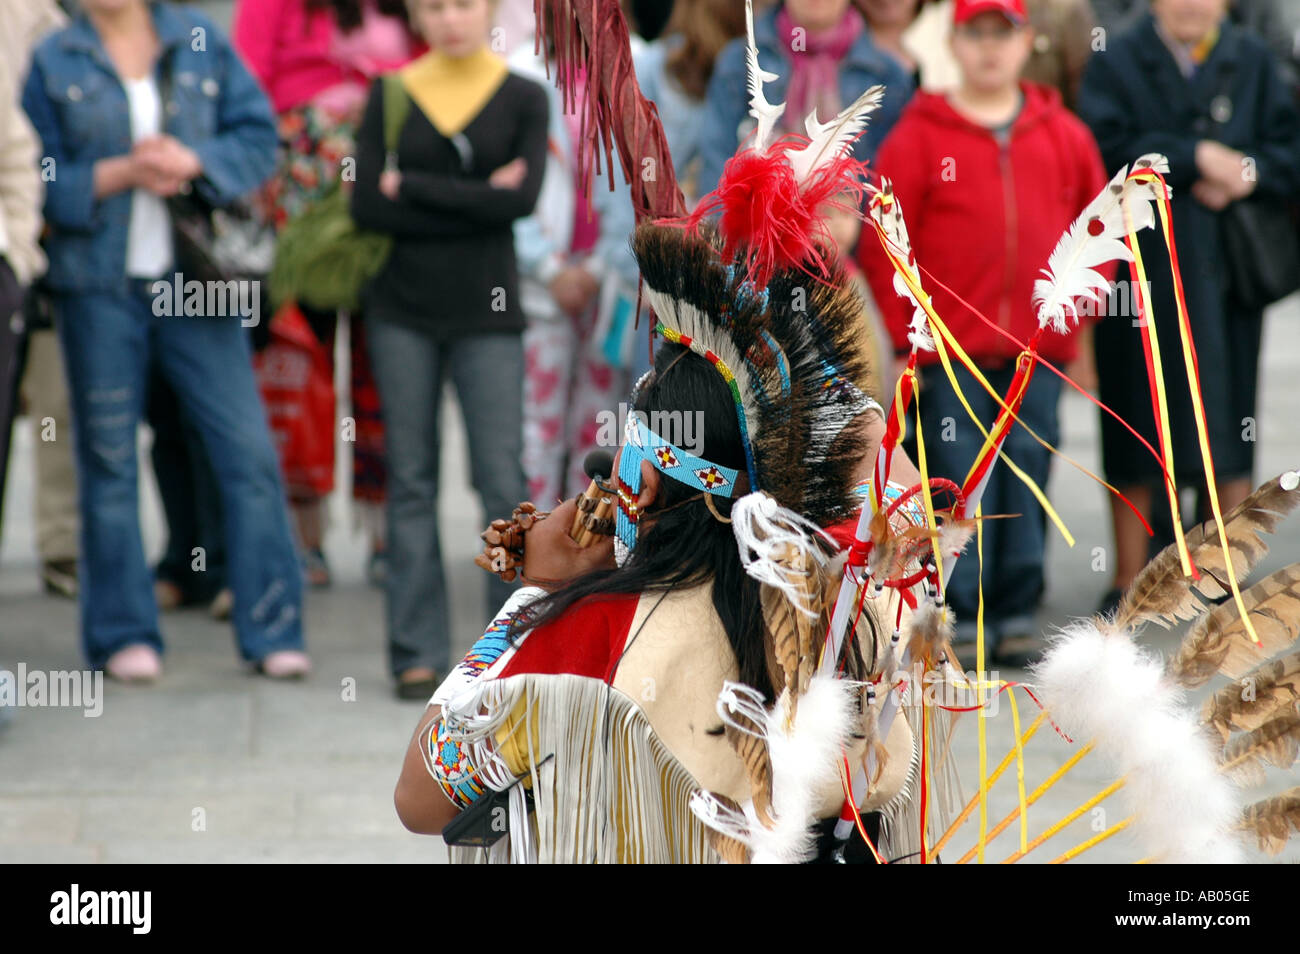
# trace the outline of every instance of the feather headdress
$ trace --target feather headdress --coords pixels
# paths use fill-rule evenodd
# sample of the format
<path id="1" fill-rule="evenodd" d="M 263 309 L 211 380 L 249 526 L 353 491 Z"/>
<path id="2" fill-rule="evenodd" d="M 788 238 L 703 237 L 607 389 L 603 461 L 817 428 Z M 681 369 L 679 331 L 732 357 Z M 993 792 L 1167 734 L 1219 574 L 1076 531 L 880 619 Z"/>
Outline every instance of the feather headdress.
<path id="1" fill-rule="evenodd" d="M 864 394 L 869 387 L 870 370 L 860 331 L 861 304 L 838 267 L 831 272 L 835 284 L 809 286 L 798 271 L 779 272 L 763 290 L 755 289 L 740 270 L 725 263 L 719 253 L 721 240 L 707 225 L 697 234 L 668 226 L 643 224 L 634 235 L 633 249 L 661 335 L 715 364 L 732 395 L 749 457 L 750 491 L 763 490 L 792 511 L 822 526 L 852 515 L 860 503 L 853 491 L 856 467 L 867 446 Z"/>

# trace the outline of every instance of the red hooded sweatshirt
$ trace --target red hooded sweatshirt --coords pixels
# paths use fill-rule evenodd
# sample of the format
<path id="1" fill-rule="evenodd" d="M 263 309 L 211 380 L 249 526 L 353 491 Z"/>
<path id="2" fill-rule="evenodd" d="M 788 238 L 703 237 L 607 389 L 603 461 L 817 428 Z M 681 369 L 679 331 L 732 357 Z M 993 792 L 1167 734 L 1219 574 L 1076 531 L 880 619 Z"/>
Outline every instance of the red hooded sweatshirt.
<path id="1" fill-rule="evenodd" d="M 1056 90 L 1022 81 L 1024 106 L 1001 143 L 993 131 L 959 115 L 941 94 L 917 92 L 873 160 L 874 171 L 890 180 L 901 206 L 917 262 L 999 326 L 1025 342 L 1037 327 L 1032 302 L 1033 285 L 1064 231 L 1107 182 L 1097 144 L 1084 124 L 1065 109 Z M 1015 345 L 989 328 L 923 272 L 922 282 L 938 314 L 975 361 L 986 368 L 1006 365 L 1019 352 Z M 872 234 L 865 232 L 856 253 L 898 353 L 910 350 L 906 335 L 912 305 L 894 292 L 892 267 Z M 1076 338 L 1048 331 L 1040 342 L 1040 354 L 1058 365 L 1077 356 Z M 921 352 L 920 363 L 937 362 L 935 353 Z M 1113 264 L 1098 270 L 1108 278 L 1113 277 Z"/>

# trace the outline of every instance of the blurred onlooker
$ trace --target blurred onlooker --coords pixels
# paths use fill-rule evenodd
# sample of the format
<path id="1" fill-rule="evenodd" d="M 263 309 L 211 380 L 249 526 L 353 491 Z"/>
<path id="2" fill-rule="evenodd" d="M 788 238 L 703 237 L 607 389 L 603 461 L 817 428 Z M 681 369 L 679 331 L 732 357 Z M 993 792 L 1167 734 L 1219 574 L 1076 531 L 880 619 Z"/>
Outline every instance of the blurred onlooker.
<path id="1" fill-rule="evenodd" d="M 1151 12 L 1089 63 L 1078 108 L 1096 136 L 1108 169 L 1113 171 L 1146 153 L 1159 152 L 1168 158 L 1175 238 L 1191 327 L 1199 358 L 1199 377 L 1221 505 L 1226 512 L 1253 489 L 1254 428 L 1263 309 L 1243 303 L 1243 289 L 1232 284 L 1227 237 L 1230 227 L 1241 228 L 1240 211 L 1268 214 L 1300 190 L 1300 121 L 1294 101 L 1265 42 L 1226 19 L 1226 0 L 1154 0 Z M 1166 357 L 1163 363 L 1177 482 L 1204 488 L 1201 456 L 1184 363 L 1168 350 L 1179 335 L 1172 277 L 1161 236 L 1145 230 L 1140 237 L 1150 287 L 1141 296 L 1150 306 Z M 1098 323 L 1095 339 L 1101 399 L 1157 447 L 1148 389 L 1134 386 L 1148 377 L 1137 321 L 1111 320 Z M 1161 470 L 1148 452 L 1108 416 L 1102 416 L 1102 457 L 1106 476 L 1145 516 L 1162 505 Z M 1116 545 L 1113 586 L 1102 607 L 1110 609 L 1149 557 L 1146 530 L 1121 501 L 1110 500 Z M 1208 499 L 1201 492 L 1199 519 L 1208 517 Z M 1258 204 L 1234 209 L 1256 195 Z"/>
<path id="2" fill-rule="evenodd" d="M 897 120 L 913 89 L 906 69 L 875 45 L 861 13 L 847 0 L 785 0 L 763 15 L 755 15 L 755 39 L 761 68 L 777 74 L 777 79 L 765 85 L 764 95 L 770 103 L 786 102 L 781 131 L 803 133 L 805 117 L 815 109 L 821 121 L 828 121 L 870 87 L 881 83 L 887 88 L 881 106 L 872 114 L 865 132 L 854 144 L 854 156 L 867 161 Z M 696 187 L 701 196 L 715 189 L 724 165 L 751 132 L 755 122 L 749 115 L 745 38 L 737 38 L 722 50 L 710 80 L 699 140 L 701 167 Z"/>
<path id="3" fill-rule="evenodd" d="M 529 497 L 545 509 L 584 486 L 582 463 L 586 452 L 594 447 L 596 413 L 627 397 L 626 375 L 609 360 L 595 331 L 608 266 L 596 250 L 604 219 L 582 188 L 576 161 L 579 145 L 583 88 L 580 75 L 574 111 L 565 112 L 559 91 L 547 79 L 547 63 L 522 47 L 509 59 L 510 68 L 540 84 L 547 91 L 549 124 L 546 165 L 536 206 L 531 214 L 513 223 L 522 304 L 528 324 L 523 338 L 525 367 L 523 461 Z"/>
<path id="4" fill-rule="evenodd" d="M 49 177 L 44 212 L 50 228 L 48 278 L 70 383 L 82 524 L 81 607 L 83 647 L 90 665 L 123 680 L 148 681 L 160 675 L 162 640 L 139 524 L 136 438 L 150 362 L 156 360 L 188 416 L 203 433 L 220 489 L 235 602 L 234 623 L 241 654 L 269 677 L 301 676 L 310 666 L 302 650 L 301 573 L 294 553 L 275 453 L 252 373 L 247 334 L 232 317 L 158 316 L 159 295 L 173 295 L 172 276 L 179 266 L 169 198 L 192 191 L 217 208 L 256 188 L 274 166 L 274 123 L 266 100 L 216 25 L 192 9 L 138 0 L 85 0 L 79 17 L 36 48 L 22 101 L 58 174 Z"/>
<path id="5" fill-rule="evenodd" d="M 687 209 L 693 208 L 703 193 L 701 144 L 709 114 L 707 93 L 721 51 L 733 40 L 745 34 L 743 5 L 725 0 L 679 0 L 664 34 L 652 43 L 642 44 L 633 36 L 634 60 L 638 83 L 644 96 L 656 105 Z M 615 190 L 608 190 L 602 181 L 595 184 L 593 201 L 602 219 L 597 255 L 634 297 L 640 276 L 629 246 L 635 220 L 629 190 L 619 171 L 615 172 Z M 651 366 L 646 329 L 648 310 L 643 308 L 639 321 L 614 323 L 613 333 L 624 337 L 606 350 L 624 353 L 629 378 L 634 381 Z M 755 3 L 756 15 L 771 4 Z"/>
<path id="6" fill-rule="evenodd" d="M 167 527 L 166 545 L 155 569 L 154 596 L 159 609 L 165 611 L 195 604 L 206 604 L 212 617 L 221 621 L 229 617 L 234 600 L 228 585 L 222 513 L 215 474 L 197 424 L 184 413 L 160 363 L 156 362 L 150 370 L 143 413 L 153 432 L 151 459 Z"/>
<path id="7" fill-rule="evenodd" d="M 1060 93 L 1067 108 L 1075 110 L 1085 67 L 1094 50 L 1096 20 L 1089 0 L 1025 0 L 1030 24 L 1034 31 L 1033 52 L 1024 72 L 1024 78 L 1032 82 L 1054 87 Z"/>
<path id="8" fill-rule="evenodd" d="M 1257 34 L 1269 45 L 1286 79 L 1296 96 L 1300 100 L 1300 3 L 1295 0 L 1235 0 L 1230 9 L 1234 20 Z"/>
<path id="9" fill-rule="evenodd" d="M 412 0 L 412 20 L 433 50 L 400 71 L 402 87 L 412 100 L 391 162 L 385 160 L 384 83 L 373 84 L 357 139 L 357 179 L 350 204 L 357 225 L 393 234 L 394 244 L 386 265 L 364 292 L 371 358 L 382 400 L 389 479 L 388 514 L 390 565 L 386 591 L 389 662 L 401 698 L 427 699 L 449 662 L 450 610 L 440 552 L 438 510 L 440 439 L 438 420 L 444 381 L 454 383 L 465 420 L 473 481 L 489 518 L 508 516 L 526 492 L 521 463 L 524 360 L 522 342 L 524 323 L 511 224 L 532 211 L 540 189 L 547 151 L 547 99 L 540 86 L 512 72 L 488 45 L 494 5 L 490 0 Z M 493 577 L 487 584 L 486 615 L 490 616 L 510 594 L 511 586 Z"/>
<path id="10" fill-rule="evenodd" d="M 1096 23 L 1091 0 L 1026 0 L 1025 5 L 1029 23 L 1033 30 L 1033 48 L 1023 79 L 1056 88 L 1068 108 L 1074 108 L 1084 68 L 1098 41 L 1094 33 Z M 959 74 L 949 44 L 954 0 L 937 0 L 922 9 L 902 37 L 903 46 L 919 61 L 920 86 L 929 91 L 948 91 L 958 86 Z M 857 0 L 867 11 L 877 5 L 895 6 L 904 0 Z"/>
<path id="11" fill-rule="evenodd" d="M 704 136 L 707 112 L 706 98 L 719 56 L 732 40 L 745 35 L 744 6 L 728 0 L 677 0 L 663 36 L 644 46 L 635 57 L 637 80 L 645 97 L 656 105 L 687 206 L 691 209 L 703 193 L 700 188 L 701 142 Z"/>
<path id="12" fill-rule="evenodd" d="M 922 61 L 936 54 L 951 57 L 945 50 L 945 44 L 928 42 L 928 37 L 920 43 L 915 42 L 911 31 L 926 4 L 926 0 L 854 0 L 869 25 L 871 36 L 878 48 L 895 58 L 912 78 L 914 87 L 922 88 L 925 77 Z M 955 74 L 955 66 L 948 71 Z"/>
<path id="13" fill-rule="evenodd" d="M 963 80 L 951 94 L 919 92 L 881 148 L 874 167 L 890 181 L 906 218 L 916 259 L 953 290 L 932 289 L 934 306 L 995 390 L 1005 394 L 1014 375 L 1019 348 L 975 318 L 957 296 L 1024 342 L 1038 328 L 1032 304 L 1033 286 L 1063 232 L 1106 182 L 1100 156 L 1088 129 L 1064 108 L 1056 91 L 1020 79 L 1033 45 L 1024 0 L 957 0 L 951 43 Z M 1044 588 L 1045 519 L 1032 493 L 1005 467 L 994 466 L 983 497 L 984 514 L 1020 514 L 1017 520 L 990 520 L 985 527 L 982 570 L 985 622 L 992 658 L 1007 665 L 1020 664 L 1037 649 L 1033 615 Z M 930 473 L 962 483 L 984 442 L 933 353 L 924 352 L 918 405 Z M 862 242 L 858 252 L 898 354 L 906 354 L 911 307 L 893 288 L 893 269 L 875 242 Z M 1018 417 L 1049 443 L 1057 442 L 1060 382 L 1053 374 L 1034 374 Z M 946 582 L 946 595 L 958 618 L 958 642 L 973 641 L 981 573 L 980 560 L 959 560 Z M 1004 444 L 1005 453 L 1042 488 L 1050 475 L 1050 454 L 1022 428 L 1013 426 Z M 961 389 L 980 422 L 993 421 L 999 406 L 964 368 L 954 364 Z M 1040 354 L 1058 365 L 1072 361 L 1078 352 L 1077 335 L 1048 332 L 1040 342 Z"/>
<path id="14" fill-rule="evenodd" d="M 264 198 L 277 229 L 319 199 L 338 181 L 343 161 L 355 154 L 354 139 L 371 79 L 410 62 L 424 47 L 409 29 L 406 0 L 238 0 L 232 39 L 269 96 L 279 117 L 281 159 Z M 363 313 L 350 315 L 351 386 L 354 426 L 352 493 L 371 538 L 370 579 L 378 585 L 386 573 L 385 536 L 382 515 L 385 479 L 382 425 L 378 396 L 367 357 Z M 289 485 L 307 579 L 314 586 L 328 586 L 331 574 L 322 549 L 325 518 L 324 502 L 315 489 Z M 333 363 L 337 313 L 298 305 Z"/>
<path id="15" fill-rule="evenodd" d="M 19 397 L 34 426 L 34 498 L 36 541 L 44 587 L 52 594 L 75 597 L 77 587 L 78 527 L 76 485 L 66 378 L 57 340 L 46 305 L 48 300 L 38 289 L 28 289 L 26 309 L 26 357 Z M 0 79 L 5 111 L 0 132 L 6 138 L 4 168 L 18 178 L 5 174 L 3 208 L 0 212 L 0 256 L 8 260 L 21 285 L 35 283 L 46 264 L 36 240 L 41 229 L 40 208 L 43 188 L 37 163 L 39 145 L 17 101 L 33 47 L 43 36 L 67 20 L 54 0 L 0 0 L 0 19 L 6 26 L 0 33 Z"/>
<path id="16" fill-rule="evenodd" d="M 609 190 L 603 177 L 594 182 L 591 204 L 580 191 L 574 159 L 579 127 L 577 114 L 563 114 L 560 98 L 546 78 L 544 64 L 528 51 L 518 50 L 520 69 L 547 87 L 551 113 L 547 170 L 535 213 L 515 223 L 516 242 L 528 329 L 526 333 L 525 467 L 531 498 L 544 505 L 586 487 L 583 461 L 599 437 L 598 412 L 617 413 L 617 403 L 626 398 L 629 384 L 648 366 L 644 334 L 637 331 L 636 307 L 638 272 L 629 247 L 635 220 L 629 192 L 620 171 L 615 172 L 616 190 Z M 664 36 L 646 45 L 632 38 L 635 68 L 642 94 L 656 105 L 688 208 L 696 202 L 704 99 L 717 55 L 730 40 L 744 34 L 744 7 L 731 0 L 679 0 Z"/>
<path id="17" fill-rule="evenodd" d="M 1098 23 L 1108 37 L 1114 37 L 1133 26 L 1148 10 L 1147 0 L 1092 0 L 1092 4 Z"/>
<path id="18" fill-rule="evenodd" d="M 10 375 L 16 373 L 20 336 L 10 331 L 10 320 L 47 264 L 39 245 L 43 188 L 39 170 L 39 143 L 18 101 L 18 91 L 27 68 L 30 50 L 43 33 L 59 24 L 63 17 L 53 2 L 29 4 L 28 0 L 1 0 L 0 17 L 6 28 L 0 35 L 0 389 L 0 500 L 2 509 L 11 428 L 13 385 Z M 41 420 L 52 416 L 60 402 L 66 408 L 66 387 L 52 332 L 48 327 L 36 333 L 27 328 L 27 366 L 32 386 L 22 388 L 30 413 L 36 416 L 37 433 L 36 526 L 45 587 L 59 593 L 76 592 L 76 505 L 70 441 L 41 441 Z M 0 729 L 12 720 L 14 708 L 0 696 Z M 53 479 L 55 486 L 42 493 L 42 479 Z M 60 420 L 68 435 L 66 410 Z M 42 443 L 51 449 L 42 453 Z M 14 679 L 8 672 L 2 678 Z"/>

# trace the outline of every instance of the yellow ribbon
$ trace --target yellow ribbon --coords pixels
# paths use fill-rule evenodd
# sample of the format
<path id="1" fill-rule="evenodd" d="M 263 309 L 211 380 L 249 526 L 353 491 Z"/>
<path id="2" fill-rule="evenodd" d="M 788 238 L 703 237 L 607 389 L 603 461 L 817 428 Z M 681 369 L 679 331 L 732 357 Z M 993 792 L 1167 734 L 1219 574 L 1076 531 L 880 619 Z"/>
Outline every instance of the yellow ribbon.
<path id="1" fill-rule="evenodd" d="M 1130 816 L 1115 825 L 1055 858 L 1048 864 L 1061 864 L 1069 861 L 1098 844 L 1104 841 L 1123 830 L 1133 823 L 1136 816 Z"/>
<path id="2" fill-rule="evenodd" d="M 928 472 L 925 444 L 923 438 L 918 394 L 914 399 L 917 408 L 916 417 L 918 464 L 921 477 L 922 494 L 928 529 L 933 533 L 937 532 L 935 513 Z M 944 591 L 944 572 L 941 548 L 936 545 L 931 549 L 935 559 L 940 594 Z M 905 375 L 914 375 L 913 370 L 907 369 Z"/>
<path id="3" fill-rule="evenodd" d="M 1171 511 L 1174 534 L 1183 574 L 1187 576 L 1192 574 L 1192 567 L 1183 532 L 1178 493 L 1173 477 L 1174 467 L 1172 452 L 1172 440 L 1157 329 L 1151 309 L 1151 302 L 1144 299 L 1141 290 L 1149 287 L 1136 233 L 1126 205 L 1124 207 L 1127 232 L 1139 283 L 1135 293 L 1141 304 L 1142 320 L 1146 321 L 1149 334 L 1153 373 L 1162 438 L 1161 447 L 1166 473 L 1165 485 Z"/>
<path id="4" fill-rule="evenodd" d="M 1222 517 L 1199 384 L 1189 331 L 1189 322 L 1182 297 L 1176 293 L 1175 301 L 1178 312 L 1180 339 L 1188 380 L 1201 455 L 1212 512 L 1219 535 L 1232 594 L 1243 624 L 1256 647 L 1262 647 L 1262 643 L 1255 630 L 1242 598 Z M 1157 202 L 1164 237 L 1167 247 L 1172 249 L 1170 220 L 1167 200 Z M 1190 575 L 1190 561 L 1181 533 L 1181 521 L 1176 521 L 1181 557 L 1185 558 L 1183 574 Z M 1130 239 L 1138 269 L 1142 267 L 1136 239 L 1132 232 L 1130 222 Z M 1155 329 L 1153 321 L 1151 325 L 1153 349 L 1155 344 Z M 1153 179 L 1155 174 L 1147 172 L 1142 178 Z"/>
<path id="5" fill-rule="evenodd" d="M 932 337 L 938 357 L 958 399 L 985 439 L 986 448 L 993 442 L 990 434 L 975 414 L 957 382 L 945 344 L 952 348 L 981 386 L 990 394 L 1003 410 L 1024 427 L 1043 446 L 1055 453 L 1059 453 L 1019 420 L 979 370 L 934 310 L 930 299 L 906 266 L 901 263 L 882 234 L 882 242 L 892 263 L 927 316 L 932 326 Z M 999 456 L 1025 485 L 1029 488 L 1054 524 L 1071 547 L 1075 541 L 1061 519 L 1038 486 L 999 449 Z"/>

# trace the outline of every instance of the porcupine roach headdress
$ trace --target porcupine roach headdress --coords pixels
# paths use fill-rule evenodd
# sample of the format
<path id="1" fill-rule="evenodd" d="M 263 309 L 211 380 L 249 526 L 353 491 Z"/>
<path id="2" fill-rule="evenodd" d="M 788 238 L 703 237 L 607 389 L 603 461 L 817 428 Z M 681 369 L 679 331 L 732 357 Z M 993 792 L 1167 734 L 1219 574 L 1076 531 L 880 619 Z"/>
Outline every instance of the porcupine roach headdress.
<path id="1" fill-rule="evenodd" d="M 850 516 L 858 505 L 851 493 L 853 472 L 865 449 L 859 414 L 868 407 L 869 370 L 861 350 L 861 304 L 826 250 L 829 243 L 824 217 L 827 203 L 861 200 L 866 170 L 848 151 L 883 93 L 877 86 L 827 124 L 810 115 L 806 122 L 807 135 L 771 140 L 775 122 L 784 108 L 766 103 L 762 83 L 774 76 L 759 69 L 753 38 L 752 11 L 747 11 L 749 32 L 750 104 L 758 123 L 753 140 L 727 163 L 717 189 L 703 199 L 694 214 L 640 226 L 633 245 L 658 334 L 702 356 L 714 366 L 732 394 L 746 457 L 744 477 L 700 460 L 685 468 L 677 448 L 643 453 L 645 443 L 659 443 L 632 419 L 618 477 L 620 505 L 616 526 L 623 544 L 634 546 L 641 459 L 703 491 L 724 496 L 737 496 L 736 480 L 769 494 L 781 505 L 821 525 Z M 716 227 L 705 219 L 717 212 Z"/>

